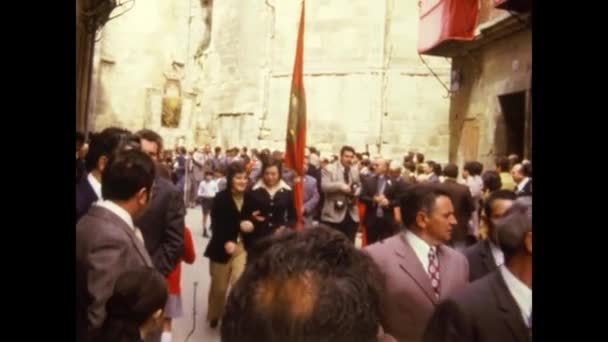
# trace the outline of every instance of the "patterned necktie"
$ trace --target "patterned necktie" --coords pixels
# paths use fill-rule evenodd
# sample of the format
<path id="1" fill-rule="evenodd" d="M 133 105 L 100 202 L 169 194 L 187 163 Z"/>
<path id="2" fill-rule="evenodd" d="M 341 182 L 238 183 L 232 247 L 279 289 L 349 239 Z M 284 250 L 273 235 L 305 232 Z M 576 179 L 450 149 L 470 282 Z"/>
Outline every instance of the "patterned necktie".
<path id="1" fill-rule="evenodd" d="M 434 290 L 436 299 L 439 299 L 439 288 L 440 284 L 439 265 L 439 261 L 437 255 L 437 248 L 434 246 L 430 248 L 428 255 L 429 261 L 429 265 L 428 272 L 431 280 L 431 284 Z"/>

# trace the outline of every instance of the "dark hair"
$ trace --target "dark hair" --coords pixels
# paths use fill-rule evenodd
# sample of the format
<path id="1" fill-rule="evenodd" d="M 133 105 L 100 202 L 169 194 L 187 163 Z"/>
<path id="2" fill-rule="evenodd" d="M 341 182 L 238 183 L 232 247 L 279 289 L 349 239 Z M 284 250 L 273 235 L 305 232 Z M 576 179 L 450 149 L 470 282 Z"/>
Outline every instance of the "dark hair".
<path id="1" fill-rule="evenodd" d="M 491 170 L 487 170 L 489 171 L 484 172 L 482 176 L 483 186 L 486 189 L 491 192 L 497 191 L 497 190 L 501 189 L 502 185 L 501 179 L 499 174 L 497 171 Z"/>
<path id="2" fill-rule="evenodd" d="M 223 342 L 293 342 L 367 342 L 376 341 L 381 316 L 382 278 L 377 266 L 369 256 L 354 247 L 344 235 L 332 229 L 320 227 L 313 229 L 306 229 L 299 233 L 287 232 L 261 240 L 248 254 L 247 268 L 229 295 L 221 327 L 221 338 Z"/>
<path id="3" fill-rule="evenodd" d="M 240 161 L 232 161 L 226 168 L 226 173 L 221 172 L 221 170 L 216 170 L 216 172 L 219 172 L 223 174 L 226 174 L 226 184 L 227 184 L 226 188 L 229 192 L 232 187 L 233 179 L 237 174 L 244 173 L 246 173 L 246 169 L 244 164 Z"/>
<path id="4" fill-rule="evenodd" d="M 346 151 L 352 152 L 354 154 L 356 153 L 355 149 L 353 147 L 346 145 L 345 145 L 341 148 L 340 153 L 340 157 L 342 157 Z"/>
<path id="5" fill-rule="evenodd" d="M 147 189 L 149 193 L 155 178 L 156 172 L 156 166 L 152 159 L 145 153 L 140 150 L 133 149 L 116 153 L 111 156 L 107 165 L 102 173 L 102 195 L 104 199 L 111 200 L 128 200 L 143 188 Z"/>
<path id="6" fill-rule="evenodd" d="M 465 163 L 463 169 L 467 171 L 470 175 L 475 176 L 480 176 L 483 170 L 483 165 L 480 163 L 476 161 L 470 161 Z"/>
<path id="7" fill-rule="evenodd" d="M 156 163 L 156 174 L 159 176 L 171 181 L 171 172 L 168 166 L 162 163 Z"/>
<path id="8" fill-rule="evenodd" d="M 106 309 L 107 315 L 99 335 L 94 342 L 123 342 L 139 340 L 140 334 L 139 328 L 159 309 L 164 309 L 168 295 L 166 280 L 155 268 L 142 267 L 122 273 L 116 281 L 113 293 L 106 303 Z"/>
<path id="9" fill-rule="evenodd" d="M 516 194 L 512 191 L 508 190 L 496 190 L 490 194 L 488 198 L 484 201 L 484 213 L 487 219 L 491 219 L 491 211 L 493 203 L 498 200 L 511 200 L 515 201 L 517 198 Z"/>
<path id="10" fill-rule="evenodd" d="M 90 138 L 89 151 L 85 158 L 85 166 L 88 173 L 97 168 L 98 161 L 103 156 L 108 157 L 124 143 L 133 137 L 128 130 L 116 127 L 110 127 L 103 130 L 102 132 L 90 134 Z"/>
<path id="11" fill-rule="evenodd" d="M 498 157 L 496 160 L 496 164 L 497 168 L 500 168 L 501 172 L 509 172 L 511 168 L 510 167 L 510 162 L 508 158 L 504 157 Z"/>
<path id="12" fill-rule="evenodd" d="M 361 161 L 361 165 L 368 167 L 371 165 L 371 161 L 368 159 L 364 159 L 362 160 Z"/>
<path id="13" fill-rule="evenodd" d="M 245 155 L 242 155 L 241 158 L 242 160 L 245 165 L 249 164 L 250 160 L 251 160 L 249 156 Z"/>
<path id="14" fill-rule="evenodd" d="M 242 147 L 242 151 L 247 152 L 248 150 L 248 148 L 246 147 Z"/>
<path id="15" fill-rule="evenodd" d="M 457 178 L 458 176 L 458 167 L 454 164 L 453 164 L 449 163 L 451 164 L 446 165 L 444 169 L 443 170 L 443 174 L 445 177 L 452 178 Z"/>
<path id="16" fill-rule="evenodd" d="M 141 139 L 144 139 L 148 141 L 154 142 L 157 146 L 159 155 L 163 150 L 163 140 L 161 136 L 157 133 L 154 131 L 148 129 L 144 129 L 139 131 L 135 134 Z"/>
<path id="17" fill-rule="evenodd" d="M 78 150 L 83 145 L 84 145 L 85 140 L 85 136 L 82 132 L 78 131 L 76 131 L 76 146 Z"/>
<path id="18" fill-rule="evenodd" d="M 408 161 L 404 163 L 405 170 L 406 169 L 413 173 L 416 171 L 416 166 L 414 162 L 412 161 Z"/>
<path id="19" fill-rule="evenodd" d="M 438 176 L 441 176 L 442 174 L 442 168 L 441 164 L 435 162 L 432 168 L 433 172 L 434 173 Z"/>
<path id="20" fill-rule="evenodd" d="M 531 163 L 522 163 L 521 172 L 525 177 L 532 177 L 532 167 Z"/>
<path id="21" fill-rule="evenodd" d="M 521 158 L 516 154 L 512 154 L 507 157 L 508 161 L 509 159 L 509 163 L 510 167 L 512 167 L 516 164 L 521 163 Z"/>
<path id="22" fill-rule="evenodd" d="M 355 157 L 359 160 L 362 160 L 362 154 L 360 153 L 355 153 Z"/>
<path id="23" fill-rule="evenodd" d="M 215 153 L 221 152 L 222 148 L 220 146 L 216 146 L 214 149 Z"/>
<path id="24" fill-rule="evenodd" d="M 282 177 L 282 162 L 279 160 L 272 158 L 270 158 L 262 163 L 260 174 L 259 173 L 259 178 L 262 178 L 266 170 L 271 167 L 277 167 L 279 179 L 283 178 Z"/>
<path id="25" fill-rule="evenodd" d="M 182 154 L 186 154 L 187 152 L 186 148 L 184 147 L 180 147 L 179 149 L 179 153 Z"/>
<path id="26" fill-rule="evenodd" d="M 408 162 L 413 162 L 414 154 L 412 152 L 408 152 L 408 154 L 404 156 L 403 162 L 404 164 Z"/>
<path id="27" fill-rule="evenodd" d="M 425 158 L 424 154 L 420 153 L 416 153 L 416 159 L 418 163 L 423 163 Z"/>
<path id="28" fill-rule="evenodd" d="M 416 216 L 418 212 L 423 211 L 427 213 L 431 213 L 435 206 L 437 197 L 444 196 L 451 198 L 448 192 L 442 189 L 437 185 L 425 183 L 413 185 L 408 191 L 406 195 L 401 198 L 400 205 L 401 213 L 404 223 L 407 228 L 410 228 L 414 226 L 416 222 Z"/>

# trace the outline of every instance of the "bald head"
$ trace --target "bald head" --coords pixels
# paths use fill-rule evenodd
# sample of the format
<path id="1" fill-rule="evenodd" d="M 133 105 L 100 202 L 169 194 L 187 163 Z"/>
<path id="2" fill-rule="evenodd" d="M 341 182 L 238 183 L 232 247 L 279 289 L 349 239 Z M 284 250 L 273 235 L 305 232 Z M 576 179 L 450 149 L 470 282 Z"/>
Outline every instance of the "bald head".
<path id="1" fill-rule="evenodd" d="M 529 168 L 528 164 L 523 164 L 519 163 L 521 164 L 515 164 L 511 170 L 511 174 L 513 179 L 516 184 L 520 184 L 526 177 L 529 177 L 529 171 L 528 173 Z"/>
<path id="2" fill-rule="evenodd" d="M 348 342 L 355 341 L 368 342 L 377 341 L 381 310 L 381 276 L 377 267 L 371 258 L 353 246 L 344 235 L 332 229 L 320 228 L 306 229 L 299 233 L 293 232 L 276 235 L 261 241 L 248 252 L 247 268 L 229 295 L 221 328 L 222 342 L 255 342 L 259 341 L 274 342 L 294 341 L 305 342 Z"/>
<path id="3" fill-rule="evenodd" d="M 376 157 L 378 158 L 375 158 L 372 164 L 374 170 L 374 174 L 377 175 L 385 175 L 388 169 L 388 161 L 385 159 L 381 157 Z"/>
<path id="4" fill-rule="evenodd" d="M 531 200 L 519 201 L 515 201 L 511 207 L 507 211 L 503 217 L 494 221 L 499 245 L 505 256 L 507 262 L 518 254 L 523 254 L 527 253 L 526 242 L 527 235 L 532 232 L 532 221 L 531 212 L 532 204 Z M 531 255 L 531 246 L 529 252 Z"/>

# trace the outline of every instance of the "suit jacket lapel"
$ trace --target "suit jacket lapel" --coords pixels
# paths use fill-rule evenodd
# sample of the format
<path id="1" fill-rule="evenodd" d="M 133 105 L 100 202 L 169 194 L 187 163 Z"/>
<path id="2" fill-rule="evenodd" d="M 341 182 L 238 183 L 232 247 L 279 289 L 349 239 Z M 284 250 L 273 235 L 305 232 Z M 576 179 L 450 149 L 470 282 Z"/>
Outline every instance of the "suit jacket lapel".
<path id="1" fill-rule="evenodd" d="M 451 287 L 451 282 L 454 277 L 455 268 L 451 264 L 451 260 L 446 257 L 445 252 L 445 247 L 441 245 L 438 249 L 439 264 L 440 286 L 440 299 L 445 298 L 449 291 L 448 291 Z"/>
<path id="2" fill-rule="evenodd" d="M 137 237 L 132 229 L 119 217 L 107 209 L 95 206 L 94 210 L 99 210 L 98 214 L 108 221 L 109 221 L 118 226 L 125 232 L 134 246 L 146 266 L 153 266 L 150 256 L 141 240 Z"/>
<path id="3" fill-rule="evenodd" d="M 492 253 L 491 250 L 490 245 L 488 240 L 484 241 L 481 247 L 480 252 L 484 266 L 486 267 L 488 271 L 493 271 L 496 267 L 496 262 Z"/>
<path id="4" fill-rule="evenodd" d="M 437 304 L 438 303 L 435 297 L 434 291 L 431 285 L 430 279 L 417 256 L 412 248 L 402 235 L 400 238 L 403 244 L 403 248 L 395 249 L 395 253 L 400 257 L 399 265 L 416 283 L 433 304 Z"/>
<path id="5" fill-rule="evenodd" d="M 528 330 L 523 320 L 520 309 L 510 293 L 503 278 L 499 271 L 495 271 L 492 286 L 497 300 L 497 304 L 503 320 L 513 335 L 515 341 L 529 341 L 530 337 Z"/>

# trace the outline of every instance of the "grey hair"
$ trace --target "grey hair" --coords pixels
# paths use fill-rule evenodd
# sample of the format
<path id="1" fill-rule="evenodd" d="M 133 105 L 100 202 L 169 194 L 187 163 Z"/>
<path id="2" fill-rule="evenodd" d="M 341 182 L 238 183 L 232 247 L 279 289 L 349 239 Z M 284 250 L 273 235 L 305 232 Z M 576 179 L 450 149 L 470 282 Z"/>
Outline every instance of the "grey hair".
<path id="1" fill-rule="evenodd" d="M 531 198 L 528 200 L 519 200 L 515 201 L 512 207 L 507 211 L 503 217 L 494 221 L 498 239 L 498 243 L 505 256 L 505 260 L 508 261 L 514 255 L 523 248 L 525 235 L 532 230 L 532 220 L 531 213 L 532 203 Z"/>

